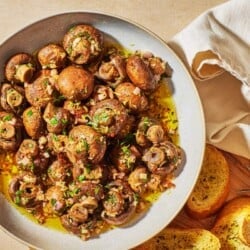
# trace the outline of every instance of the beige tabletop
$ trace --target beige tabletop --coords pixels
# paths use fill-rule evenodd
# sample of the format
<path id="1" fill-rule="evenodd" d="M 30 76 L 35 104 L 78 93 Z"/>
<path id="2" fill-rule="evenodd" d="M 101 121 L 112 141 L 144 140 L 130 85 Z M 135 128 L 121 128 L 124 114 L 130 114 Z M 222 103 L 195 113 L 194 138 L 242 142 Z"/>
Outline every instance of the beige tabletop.
<path id="1" fill-rule="evenodd" d="M 83 11 L 87 10 L 90 11 L 105 12 L 127 18 L 138 23 L 151 30 L 166 41 L 170 40 L 172 36 L 173 36 L 180 31 L 195 18 L 203 12 L 210 8 L 227 1 L 225 0 L 140 0 L 109 0 L 107 1 L 101 0 L 19 0 L 0 0 L 0 43 L 6 38 L 23 27 L 33 22 L 45 17 L 59 13 L 78 10 Z M 4 232 L 0 231 L 0 249 L 5 250 L 27 250 L 28 248 L 24 245 L 13 239 L 7 234 Z"/>

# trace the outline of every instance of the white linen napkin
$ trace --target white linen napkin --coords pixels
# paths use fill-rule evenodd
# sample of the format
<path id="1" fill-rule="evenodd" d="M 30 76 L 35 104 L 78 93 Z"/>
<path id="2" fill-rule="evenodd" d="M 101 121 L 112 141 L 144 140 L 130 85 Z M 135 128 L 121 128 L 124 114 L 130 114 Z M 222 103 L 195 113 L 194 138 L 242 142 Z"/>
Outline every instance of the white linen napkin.
<path id="1" fill-rule="evenodd" d="M 250 158 L 250 0 L 231 0 L 208 11 L 203 14 L 196 19 L 170 41 L 168 43 L 183 60 L 190 71 L 194 79 L 202 102 L 205 115 L 207 142 L 215 146 L 231 153 Z"/>

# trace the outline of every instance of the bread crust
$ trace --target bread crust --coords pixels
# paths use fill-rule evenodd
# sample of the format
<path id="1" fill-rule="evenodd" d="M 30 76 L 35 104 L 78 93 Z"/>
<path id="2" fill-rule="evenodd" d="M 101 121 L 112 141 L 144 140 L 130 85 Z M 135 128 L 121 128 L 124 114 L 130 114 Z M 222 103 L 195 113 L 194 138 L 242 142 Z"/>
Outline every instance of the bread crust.
<path id="1" fill-rule="evenodd" d="M 230 172 L 228 164 L 222 152 L 221 152 L 212 145 L 207 144 L 200 174 L 196 184 L 186 204 L 185 208 L 188 214 L 193 218 L 198 219 L 202 219 L 210 216 L 214 214 L 221 208 L 228 196 L 229 191 L 230 187 Z"/>

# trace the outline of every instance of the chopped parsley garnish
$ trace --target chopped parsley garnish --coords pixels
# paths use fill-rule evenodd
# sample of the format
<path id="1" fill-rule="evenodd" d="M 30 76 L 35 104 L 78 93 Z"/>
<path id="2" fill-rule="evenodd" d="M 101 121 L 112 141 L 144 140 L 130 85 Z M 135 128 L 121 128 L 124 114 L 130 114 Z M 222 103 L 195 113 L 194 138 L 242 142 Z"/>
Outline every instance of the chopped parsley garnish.
<path id="1" fill-rule="evenodd" d="M 49 125 L 56 126 L 57 126 L 59 122 L 58 118 L 56 117 L 52 117 L 49 122 L 51 124 Z"/>
<path id="2" fill-rule="evenodd" d="M 33 115 L 33 111 L 31 110 L 30 109 L 27 113 L 27 116 L 30 117 Z"/>

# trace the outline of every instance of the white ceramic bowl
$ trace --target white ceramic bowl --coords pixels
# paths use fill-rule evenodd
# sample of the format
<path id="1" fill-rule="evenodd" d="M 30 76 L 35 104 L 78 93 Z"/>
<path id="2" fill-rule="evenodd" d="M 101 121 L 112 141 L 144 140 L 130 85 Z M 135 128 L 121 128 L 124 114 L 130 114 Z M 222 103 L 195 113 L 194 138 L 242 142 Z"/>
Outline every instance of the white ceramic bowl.
<path id="1" fill-rule="evenodd" d="M 17 239 L 41 249 L 51 250 L 58 249 L 62 250 L 95 249 L 129 249 L 143 242 L 153 236 L 171 222 L 184 205 L 193 188 L 199 173 L 203 156 L 205 141 L 205 130 L 203 114 L 201 104 L 194 84 L 189 74 L 181 62 L 175 54 L 164 42 L 151 32 L 140 26 L 123 19 L 99 13 L 75 12 L 56 15 L 37 22 L 29 26 L 18 32 L 1 44 L 0 51 L 0 81 L 3 82 L 3 66 L 6 61 L 11 55 L 22 51 L 31 53 L 35 50 L 50 42 L 60 41 L 67 30 L 74 24 L 83 23 L 87 23 L 92 25 L 104 32 L 106 39 L 114 39 L 126 48 L 133 50 L 140 49 L 138 50 L 149 51 L 169 62 L 173 70 L 173 75 L 171 81 L 174 101 L 176 106 L 179 123 L 180 145 L 184 151 L 186 156 L 186 161 L 182 171 L 175 180 L 176 187 L 170 192 L 163 193 L 159 199 L 141 219 L 134 224 L 126 227 L 117 228 L 100 235 L 100 237 L 84 242 L 75 236 L 55 231 L 36 224 L 30 221 L 13 208 L 1 195 L 0 200 L 0 227 Z"/>

